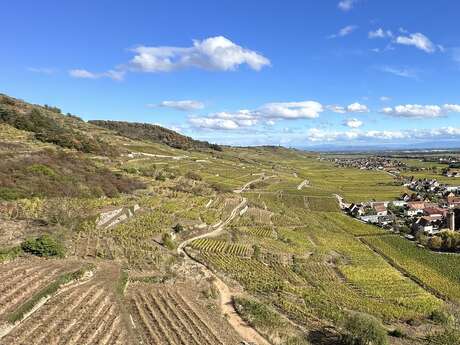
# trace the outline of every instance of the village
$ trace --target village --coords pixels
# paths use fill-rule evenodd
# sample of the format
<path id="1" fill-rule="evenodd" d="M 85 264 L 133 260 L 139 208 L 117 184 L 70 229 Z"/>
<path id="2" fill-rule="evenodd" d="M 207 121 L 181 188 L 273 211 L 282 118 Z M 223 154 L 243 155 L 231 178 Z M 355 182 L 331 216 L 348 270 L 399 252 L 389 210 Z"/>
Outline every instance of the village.
<path id="1" fill-rule="evenodd" d="M 337 167 L 355 168 L 363 170 L 383 170 L 395 174 L 407 168 L 407 165 L 403 162 L 399 160 L 391 159 L 387 157 L 379 156 L 373 156 L 375 157 L 343 158 L 336 158 L 330 159 L 334 164 Z"/>
<path id="2" fill-rule="evenodd" d="M 342 204 L 342 210 L 351 216 L 363 222 L 375 225 L 392 232 L 400 233 L 409 240 L 415 240 L 421 245 L 427 246 L 435 250 L 460 251 L 460 186 L 449 186 L 440 184 L 436 179 L 420 179 L 408 178 L 403 181 L 405 187 L 412 193 L 404 193 L 399 200 L 387 201 L 371 201 L 360 203 Z"/>

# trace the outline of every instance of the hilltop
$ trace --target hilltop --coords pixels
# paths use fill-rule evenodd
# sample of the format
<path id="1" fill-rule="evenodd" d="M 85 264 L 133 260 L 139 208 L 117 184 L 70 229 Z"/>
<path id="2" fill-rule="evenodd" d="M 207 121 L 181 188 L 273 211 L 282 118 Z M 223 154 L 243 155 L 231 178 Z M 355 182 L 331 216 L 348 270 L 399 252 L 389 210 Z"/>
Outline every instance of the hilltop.
<path id="1" fill-rule="evenodd" d="M 174 148 L 185 150 L 196 149 L 210 149 L 218 151 L 223 150 L 220 146 L 215 144 L 211 144 L 205 141 L 195 140 L 189 137 L 180 134 L 172 130 L 156 125 L 142 123 L 115 121 L 91 120 L 89 123 L 112 130 L 118 134 L 136 140 L 144 140 L 152 142 L 165 144 Z"/>

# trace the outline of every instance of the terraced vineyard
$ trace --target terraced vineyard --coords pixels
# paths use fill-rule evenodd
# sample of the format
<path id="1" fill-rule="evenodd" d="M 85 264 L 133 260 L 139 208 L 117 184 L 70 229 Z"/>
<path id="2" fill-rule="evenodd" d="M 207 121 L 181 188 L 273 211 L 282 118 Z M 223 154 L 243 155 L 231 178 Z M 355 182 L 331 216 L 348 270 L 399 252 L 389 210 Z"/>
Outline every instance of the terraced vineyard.
<path id="1" fill-rule="evenodd" d="M 7 344 L 77 344 L 126 344 L 128 340 L 128 333 L 124 326 L 115 294 L 108 284 L 107 278 L 102 278 L 97 273 L 95 278 L 87 282 L 65 288 L 31 316 L 23 322 L 1 341 Z M 113 269 L 104 272 L 105 275 L 114 274 Z"/>
<path id="2" fill-rule="evenodd" d="M 63 263 L 55 260 L 30 260 L 32 261 L 13 262 L 1 265 L 0 266 L 0 321 L 5 321 L 11 313 L 13 313 L 16 309 L 49 284 L 49 282 L 57 278 L 61 273 L 73 270 L 80 266 L 77 262 L 72 262 Z"/>
<path id="3" fill-rule="evenodd" d="M 206 239 L 199 239 L 192 242 L 191 245 L 192 248 L 197 249 L 203 252 L 210 252 L 225 253 L 233 255 L 242 256 L 249 256 L 252 254 L 252 250 L 248 247 L 243 245 L 237 244 L 227 243 L 226 241 Z"/>
<path id="4" fill-rule="evenodd" d="M 205 316 L 208 311 L 200 310 L 184 297 L 179 289 L 175 288 L 160 286 L 136 286 L 131 288 L 128 294 L 128 298 L 130 302 L 130 310 L 136 333 L 140 343 L 147 344 L 160 344 L 221 345 L 234 343 L 238 343 L 238 338 L 230 329 L 223 327 L 222 322 L 211 322 L 209 318 Z"/>

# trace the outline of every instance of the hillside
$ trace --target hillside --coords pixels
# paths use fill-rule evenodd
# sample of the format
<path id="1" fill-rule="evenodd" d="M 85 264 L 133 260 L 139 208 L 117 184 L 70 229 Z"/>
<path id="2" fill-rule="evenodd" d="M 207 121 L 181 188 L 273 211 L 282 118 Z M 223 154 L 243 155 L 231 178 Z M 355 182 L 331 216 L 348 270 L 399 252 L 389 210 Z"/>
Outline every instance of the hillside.
<path id="1" fill-rule="evenodd" d="M 199 141 L 183 135 L 169 129 L 164 128 L 160 126 L 151 124 L 116 121 L 91 120 L 89 123 L 112 130 L 118 134 L 136 140 L 146 140 L 155 143 L 161 143 L 175 148 L 184 150 L 197 149 L 210 149 L 218 151 L 222 151 L 221 147 L 215 144 L 211 144 L 205 141 Z"/>
<path id="2" fill-rule="evenodd" d="M 88 131 L 88 125 L 79 118 L 70 114 L 65 115 L 61 113 L 60 109 L 54 107 L 33 105 L 17 99 L 0 94 L 0 123 L 4 123 L 16 128 L 22 130 L 34 133 L 34 137 L 41 142 L 54 144 L 64 148 L 73 149 L 87 153 L 114 155 L 118 153 L 113 146 L 97 137 L 91 135 L 91 131 Z"/>
<path id="3" fill-rule="evenodd" d="M 379 344 L 406 345 L 457 345 L 460 295 L 460 264 L 458 256 L 434 253 L 414 245 L 397 234 L 354 220 L 341 212 L 338 201 L 395 200 L 406 190 L 386 172 L 338 167 L 318 154 L 278 147 L 227 147 L 223 150 L 153 125 L 93 121 L 88 123 L 53 108 L 34 105 L 5 96 L 0 97 L 0 344 L 113 344 L 232 345 L 244 342 L 260 345 L 306 345 L 341 344 L 347 340 L 362 345 L 352 335 L 367 336 L 369 328 L 383 340 Z"/>

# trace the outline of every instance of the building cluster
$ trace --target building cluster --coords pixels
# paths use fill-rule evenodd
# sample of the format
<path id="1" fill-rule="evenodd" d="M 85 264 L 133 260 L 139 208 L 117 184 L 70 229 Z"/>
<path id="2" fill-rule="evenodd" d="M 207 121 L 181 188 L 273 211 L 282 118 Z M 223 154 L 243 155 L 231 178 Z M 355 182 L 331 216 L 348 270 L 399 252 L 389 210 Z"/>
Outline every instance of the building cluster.
<path id="1" fill-rule="evenodd" d="M 403 230 L 407 233 L 410 239 L 412 235 L 422 232 L 426 235 L 435 235 L 445 230 L 449 230 L 456 231 L 460 230 L 460 186 L 456 187 L 441 185 L 436 179 L 429 179 L 417 180 L 411 179 L 405 182 L 405 186 L 413 192 L 411 193 L 404 193 L 399 200 L 344 204 L 343 208 L 349 215 L 367 223 L 374 224 L 378 226 L 393 230 Z"/>
<path id="2" fill-rule="evenodd" d="M 382 170 L 387 171 L 391 173 L 398 173 L 407 167 L 407 165 L 401 161 L 392 159 L 386 157 L 378 156 L 373 157 L 347 158 L 335 158 L 331 161 L 338 167 L 357 168 L 363 170 Z"/>

